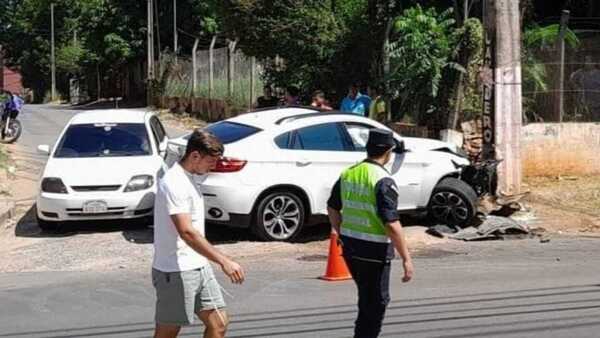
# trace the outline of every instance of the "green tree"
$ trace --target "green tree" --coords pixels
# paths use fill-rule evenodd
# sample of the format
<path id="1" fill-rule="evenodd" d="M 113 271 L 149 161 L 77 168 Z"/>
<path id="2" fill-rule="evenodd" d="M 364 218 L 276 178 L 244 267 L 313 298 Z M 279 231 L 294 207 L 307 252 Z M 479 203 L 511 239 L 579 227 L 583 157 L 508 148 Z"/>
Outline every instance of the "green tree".
<path id="1" fill-rule="evenodd" d="M 393 41 L 391 45 L 392 69 L 388 80 L 398 103 L 398 114 L 408 113 L 412 119 L 422 123 L 433 113 L 437 110 L 436 102 L 442 85 L 445 72 L 449 68 L 464 71 L 462 67 L 453 62 L 458 50 L 459 34 L 455 27 L 455 20 L 451 18 L 452 10 L 447 10 L 441 13 L 433 8 L 425 9 L 418 5 L 407 10 L 395 21 Z"/>
<path id="2" fill-rule="evenodd" d="M 11 64 L 20 65 L 25 85 L 37 93 L 36 99 L 41 100 L 43 92 L 49 88 L 50 70 L 50 3 L 55 2 L 55 28 L 58 87 L 61 92 L 67 92 L 68 77 L 77 74 L 95 80 L 97 70 L 102 78 L 109 74 L 117 74 L 122 67 L 145 61 L 146 51 L 147 15 L 146 2 L 137 0 L 5 0 L 0 3 L 0 43 L 7 52 L 7 59 Z M 217 32 L 219 23 L 216 14 L 216 4 L 220 1 L 180 0 L 176 2 L 178 7 L 178 27 L 184 31 L 209 38 L 211 34 Z M 157 2 L 160 33 L 156 35 L 161 44 L 161 49 L 172 46 L 173 8 L 171 1 Z M 189 53 L 194 40 L 182 35 L 179 42 L 182 50 Z"/>
<path id="3" fill-rule="evenodd" d="M 238 47 L 248 55 L 255 56 L 260 60 L 267 61 L 267 81 L 283 86 L 293 84 L 305 87 L 318 86 L 335 76 L 330 67 L 333 57 L 343 42 L 342 38 L 346 28 L 331 12 L 331 2 L 327 1 L 306 0 L 286 1 L 235 0 L 223 2 L 220 8 L 225 36 L 238 39 Z M 269 61 L 278 56 L 285 60 L 285 64 L 281 67 Z"/>
<path id="4" fill-rule="evenodd" d="M 75 44 L 68 44 L 63 46 L 56 51 L 56 63 L 57 71 L 69 74 L 74 75 L 80 74 L 82 70 L 82 65 L 85 61 L 87 56 L 87 52 L 84 48 L 79 42 Z"/>

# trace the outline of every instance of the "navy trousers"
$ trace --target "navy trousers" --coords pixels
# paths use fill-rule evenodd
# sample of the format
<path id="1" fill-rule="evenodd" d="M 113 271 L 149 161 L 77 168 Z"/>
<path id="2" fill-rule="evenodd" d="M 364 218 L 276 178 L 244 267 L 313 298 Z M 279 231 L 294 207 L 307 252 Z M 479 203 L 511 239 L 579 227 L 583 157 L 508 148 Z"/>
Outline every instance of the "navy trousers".
<path id="1" fill-rule="evenodd" d="M 365 261 L 359 258 L 344 256 L 345 260 L 358 289 L 358 316 L 355 322 L 355 331 L 354 338 L 376 338 L 380 333 L 387 306 L 390 300 L 389 290 L 391 263 Z"/>

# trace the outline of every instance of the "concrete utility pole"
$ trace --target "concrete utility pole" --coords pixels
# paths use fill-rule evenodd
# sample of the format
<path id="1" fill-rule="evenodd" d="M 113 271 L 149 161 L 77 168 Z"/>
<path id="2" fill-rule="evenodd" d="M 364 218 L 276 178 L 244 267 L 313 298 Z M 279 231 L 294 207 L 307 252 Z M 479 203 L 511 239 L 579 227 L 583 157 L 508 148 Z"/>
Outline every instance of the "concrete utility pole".
<path id="1" fill-rule="evenodd" d="M 563 123 L 564 111 L 564 92 L 565 70 L 565 37 L 567 29 L 568 22 L 570 17 L 570 11 L 564 9 L 561 16 L 559 36 L 558 47 L 560 55 L 560 64 L 558 96 L 558 121 Z"/>
<path id="2" fill-rule="evenodd" d="M 192 57 L 192 97 L 195 97 L 196 94 L 198 89 L 198 85 L 197 74 L 198 70 L 197 65 L 197 50 L 199 42 L 199 38 L 195 38 L 195 41 L 193 46 Z"/>
<path id="3" fill-rule="evenodd" d="M 162 56 L 162 52 L 160 40 L 160 36 L 159 17 L 158 0 L 153 0 L 154 10 L 154 16 L 156 32 L 156 39 L 158 55 L 158 60 L 159 66 L 160 67 Z M 160 72 L 160 68 L 159 67 L 159 72 Z"/>
<path id="4" fill-rule="evenodd" d="M 153 95 L 152 90 L 152 81 L 154 78 L 154 54 L 153 19 L 153 0 L 147 0 L 147 104 L 150 105 L 151 104 Z"/>
<path id="5" fill-rule="evenodd" d="M 55 53 L 55 46 L 54 23 L 54 2 L 51 5 L 51 101 L 55 101 L 57 97 L 56 94 L 56 76 Z"/>
<path id="6" fill-rule="evenodd" d="M 498 192 L 507 195 L 519 194 L 521 190 L 522 173 L 521 154 L 522 102 L 521 67 L 521 32 L 519 4 L 519 0 L 487 0 L 495 2 L 496 40 L 495 94 L 495 148 L 497 158 L 502 160 L 498 174 Z"/>
<path id="7" fill-rule="evenodd" d="M 227 95 L 230 99 L 232 96 L 234 91 L 233 84 L 233 80 L 235 65 L 235 50 L 238 39 L 234 40 L 229 40 L 228 45 L 228 54 L 227 81 Z"/>
<path id="8" fill-rule="evenodd" d="M 253 106 L 256 99 L 256 92 L 255 88 L 256 84 L 256 57 L 252 55 L 251 59 L 251 63 L 250 82 L 250 97 L 249 108 L 250 110 Z"/>
<path id="9" fill-rule="evenodd" d="M 4 50 L 2 45 L 0 43 L 0 90 L 4 90 Z"/>
<path id="10" fill-rule="evenodd" d="M 174 51 L 175 59 L 175 64 L 177 64 L 178 41 L 177 22 L 177 0 L 173 0 L 173 30 L 174 48 L 173 53 Z"/>
<path id="11" fill-rule="evenodd" d="M 212 97 L 214 93 L 214 48 L 217 38 L 216 34 L 211 38 L 211 43 L 209 49 L 209 90 L 208 94 L 210 100 Z"/>
<path id="12" fill-rule="evenodd" d="M 392 121 L 391 101 L 391 97 L 389 81 L 388 79 L 390 71 L 390 37 L 391 31 L 393 27 L 393 19 L 389 17 L 386 23 L 385 36 L 384 40 L 382 53 L 383 63 L 383 78 L 386 79 L 384 83 L 384 98 L 386 113 L 386 117 L 387 121 Z"/>

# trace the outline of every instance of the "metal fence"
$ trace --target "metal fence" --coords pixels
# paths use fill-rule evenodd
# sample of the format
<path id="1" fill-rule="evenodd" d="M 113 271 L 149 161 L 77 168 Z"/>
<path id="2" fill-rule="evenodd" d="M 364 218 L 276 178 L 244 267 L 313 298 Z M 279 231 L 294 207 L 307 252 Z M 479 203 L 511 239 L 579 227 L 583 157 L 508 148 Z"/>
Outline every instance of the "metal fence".
<path id="1" fill-rule="evenodd" d="M 582 30 L 572 29 L 579 41 L 578 46 L 565 46 L 564 61 L 561 55 L 561 49 L 558 44 L 547 47 L 530 48 L 524 47 L 525 53 L 528 57 L 523 59 L 523 97 L 525 122 L 600 122 L 600 30 Z"/>
<path id="2" fill-rule="evenodd" d="M 226 100 L 231 104 L 238 107 L 248 107 L 253 105 L 257 96 L 261 95 L 263 84 L 262 78 L 263 67 L 252 58 L 246 56 L 240 51 L 235 50 L 231 53 L 227 47 L 213 49 L 212 90 L 210 81 L 211 73 L 209 50 L 197 50 L 196 55 L 196 67 L 193 66 L 194 58 L 190 56 L 184 57 L 178 56 L 176 63 L 173 55 L 163 55 L 160 64 L 160 71 L 166 78 L 164 95 L 174 97 L 197 97 Z M 194 67 L 196 77 L 194 78 Z M 231 76 L 227 73 L 231 71 Z"/>

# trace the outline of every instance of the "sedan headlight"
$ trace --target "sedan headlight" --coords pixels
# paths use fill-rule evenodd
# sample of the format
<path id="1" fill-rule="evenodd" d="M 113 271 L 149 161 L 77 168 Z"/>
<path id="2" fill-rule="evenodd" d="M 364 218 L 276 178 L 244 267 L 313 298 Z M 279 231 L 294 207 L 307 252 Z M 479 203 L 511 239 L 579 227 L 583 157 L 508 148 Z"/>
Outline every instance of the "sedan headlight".
<path id="1" fill-rule="evenodd" d="M 130 180 L 125 189 L 124 192 L 130 192 L 148 189 L 148 188 L 152 187 L 154 183 L 154 179 L 153 176 L 147 175 L 137 175 L 139 176 L 135 176 Z"/>
<path id="2" fill-rule="evenodd" d="M 41 188 L 43 192 L 54 193 L 67 194 L 68 192 L 66 187 L 60 178 L 48 177 L 49 178 L 44 178 L 42 181 Z"/>

